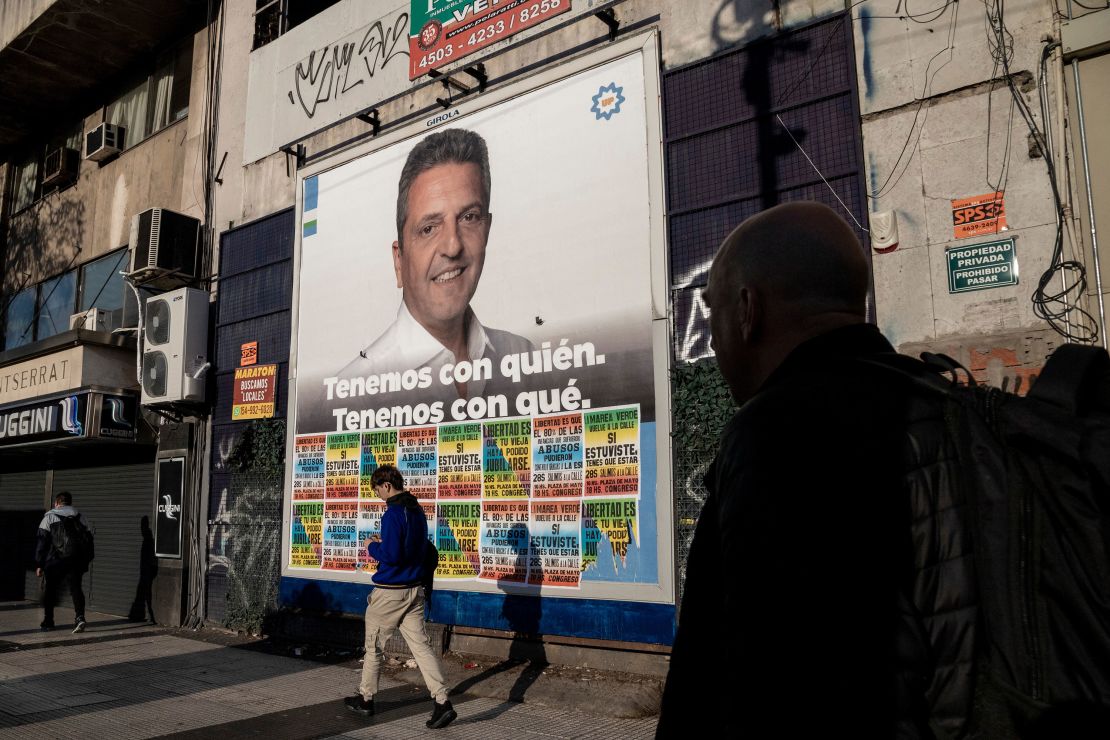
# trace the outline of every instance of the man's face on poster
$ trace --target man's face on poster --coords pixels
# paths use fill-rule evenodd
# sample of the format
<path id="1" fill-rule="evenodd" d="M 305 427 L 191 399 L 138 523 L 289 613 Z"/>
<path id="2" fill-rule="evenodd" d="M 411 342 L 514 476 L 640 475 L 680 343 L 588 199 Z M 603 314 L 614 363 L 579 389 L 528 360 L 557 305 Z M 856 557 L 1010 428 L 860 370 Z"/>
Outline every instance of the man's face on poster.
<path id="1" fill-rule="evenodd" d="M 398 287 L 403 289 L 405 302 L 411 315 L 426 328 L 448 326 L 465 314 L 482 273 L 491 220 L 478 166 L 472 163 L 447 163 L 432 167 L 418 175 L 413 181 L 408 194 L 408 210 L 400 242 L 393 242 L 393 258 Z"/>

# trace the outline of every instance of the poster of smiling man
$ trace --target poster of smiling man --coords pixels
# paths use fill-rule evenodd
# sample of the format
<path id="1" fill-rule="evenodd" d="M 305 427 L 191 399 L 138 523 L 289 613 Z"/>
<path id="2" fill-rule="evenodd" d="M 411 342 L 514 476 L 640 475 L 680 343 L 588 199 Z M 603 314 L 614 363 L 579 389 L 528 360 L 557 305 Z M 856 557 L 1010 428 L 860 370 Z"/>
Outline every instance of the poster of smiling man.
<path id="1" fill-rule="evenodd" d="M 661 601 L 669 597 L 669 554 L 670 498 L 659 477 L 670 469 L 666 438 L 666 339 L 661 176 L 657 90 L 654 37 L 607 61 L 581 60 L 559 78 L 529 81 L 442 113 L 383 140 L 305 170 L 301 182 L 294 335 L 296 366 L 285 561 L 287 575 L 354 580 L 370 577 L 375 565 L 360 552 L 380 517 L 380 505 L 359 483 L 377 464 L 395 464 L 423 506 L 441 559 L 437 580 L 450 589 L 554 591 L 569 595 L 619 594 L 622 583 Z"/>

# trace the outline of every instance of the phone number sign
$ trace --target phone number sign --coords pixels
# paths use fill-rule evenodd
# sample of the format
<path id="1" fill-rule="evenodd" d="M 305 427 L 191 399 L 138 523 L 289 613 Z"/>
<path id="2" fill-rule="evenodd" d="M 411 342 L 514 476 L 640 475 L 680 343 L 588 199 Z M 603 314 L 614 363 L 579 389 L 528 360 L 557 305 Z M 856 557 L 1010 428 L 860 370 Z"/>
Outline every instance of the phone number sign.
<path id="1" fill-rule="evenodd" d="M 410 16 L 410 79 L 415 80 L 432 70 L 450 63 L 571 9 L 571 0 L 412 0 Z"/>
<path id="2" fill-rule="evenodd" d="M 234 372 L 232 416 L 233 421 L 273 417 L 275 413 L 275 406 L 277 379 L 277 364 L 269 364 L 235 368 Z"/>
<path id="3" fill-rule="evenodd" d="M 954 239 L 959 239 L 976 237 L 993 234 L 997 234 L 1006 230 L 1007 226 L 1004 199 L 1004 192 L 999 191 L 951 201 Z"/>

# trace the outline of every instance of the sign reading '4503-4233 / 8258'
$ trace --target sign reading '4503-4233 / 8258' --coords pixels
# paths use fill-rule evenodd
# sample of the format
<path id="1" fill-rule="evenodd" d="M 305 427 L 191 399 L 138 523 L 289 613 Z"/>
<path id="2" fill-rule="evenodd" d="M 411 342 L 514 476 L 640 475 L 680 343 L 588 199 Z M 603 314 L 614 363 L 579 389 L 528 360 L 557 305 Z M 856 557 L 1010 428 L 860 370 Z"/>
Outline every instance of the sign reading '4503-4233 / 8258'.
<path id="1" fill-rule="evenodd" d="M 412 0 L 410 16 L 410 79 L 416 79 L 432 70 L 450 63 L 545 20 L 570 10 L 572 0 Z"/>

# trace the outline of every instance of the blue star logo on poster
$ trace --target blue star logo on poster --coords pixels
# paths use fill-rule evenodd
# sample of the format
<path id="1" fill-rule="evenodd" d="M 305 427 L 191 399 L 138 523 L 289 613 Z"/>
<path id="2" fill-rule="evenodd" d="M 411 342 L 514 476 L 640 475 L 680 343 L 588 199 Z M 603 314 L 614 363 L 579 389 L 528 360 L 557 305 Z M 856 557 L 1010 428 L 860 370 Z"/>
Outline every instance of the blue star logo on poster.
<path id="1" fill-rule="evenodd" d="M 593 105 L 590 110 L 595 114 L 597 120 L 610 120 L 613 115 L 619 113 L 622 105 L 626 99 L 623 95 L 623 88 L 612 81 L 609 85 L 601 87 L 596 95 L 592 97 Z"/>

